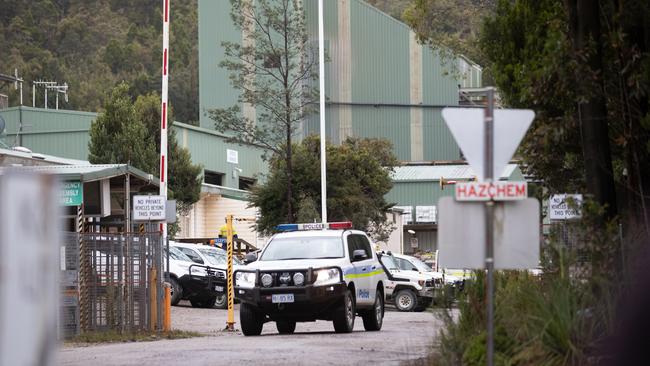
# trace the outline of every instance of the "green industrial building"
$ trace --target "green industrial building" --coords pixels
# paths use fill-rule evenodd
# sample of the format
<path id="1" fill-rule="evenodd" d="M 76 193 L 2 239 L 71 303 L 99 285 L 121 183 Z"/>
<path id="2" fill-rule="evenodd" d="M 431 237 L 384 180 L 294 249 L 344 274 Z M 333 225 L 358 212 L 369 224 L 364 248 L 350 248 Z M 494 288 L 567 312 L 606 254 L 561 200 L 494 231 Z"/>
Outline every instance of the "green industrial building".
<path id="1" fill-rule="evenodd" d="M 457 106 L 463 89 L 480 87 L 482 78 L 480 67 L 464 57 L 442 57 L 435 51 L 419 44 L 409 27 L 360 0 L 327 0 L 325 4 L 325 44 L 329 60 L 325 69 L 326 93 L 328 100 L 326 108 L 326 127 L 329 140 L 337 144 L 348 136 L 385 138 L 392 142 L 396 156 L 406 165 L 397 169 L 394 178 L 395 186 L 386 198 L 401 209 L 392 213 L 398 228 L 395 233 L 388 248 L 401 251 L 406 229 L 413 229 L 421 239 L 419 250 L 435 250 L 435 206 L 440 195 L 451 194 L 451 189 L 440 190 L 440 177 L 447 179 L 470 180 L 473 174 L 461 159 L 461 152 L 441 117 L 441 109 L 447 106 Z M 264 152 L 260 147 L 226 143 L 226 136 L 214 130 L 214 122 L 204 113 L 210 109 L 233 106 L 237 101 L 238 93 L 230 84 L 227 71 L 217 66 L 224 57 L 221 41 L 243 42 L 246 36 L 232 25 L 229 1 L 199 0 L 199 101 L 201 114 L 198 127 L 175 121 L 173 127 L 180 145 L 189 149 L 194 162 L 203 165 L 205 181 L 201 199 L 187 217 L 181 218 L 182 236 L 205 237 L 214 236 L 226 213 L 253 216 L 256 211 L 246 207 L 246 189 L 266 172 L 267 167 L 261 157 Z M 88 155 L 89 128 L 97 113 L 32 108 L 23 106 L 0 110 L 7 123 L 7 128 L 0 140 L 9 146 L 23 146 L 35 152 L 73 159 L 86 160 Z M 310 42 L 317 46 L 317 0 L 303 0 Z M 314 114 L 302 123 L 297 139 L 319 131 L 319 116 Z M 256 234 L 243 227 L 239 231 L 250 242 L 259 244 Z M 510 168 L 502 178 L 511 179 L 521 174 L 516 167 Z M 249 106 L 241 106 L 244 112 L 255 118 L 257 112 Z M 425 214 L 418 216 L 418 206 Z"/>

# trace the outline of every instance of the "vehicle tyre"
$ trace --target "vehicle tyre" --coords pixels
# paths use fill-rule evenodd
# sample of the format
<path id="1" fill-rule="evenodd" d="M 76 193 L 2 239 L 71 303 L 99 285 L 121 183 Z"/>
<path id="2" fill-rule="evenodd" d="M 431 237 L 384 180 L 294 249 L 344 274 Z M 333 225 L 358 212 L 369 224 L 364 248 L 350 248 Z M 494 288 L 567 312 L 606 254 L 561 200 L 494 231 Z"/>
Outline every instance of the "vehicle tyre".
<path id="1" fill-rule="evenodd" d="M 183 290 L 182 287 L 175 278 L 170 278 L 171 290 L 171 305 L 175 306 L 179 303 L 182 298 L 183 294 Z"/>
<path id="2" fill-rule="evenodd" d="M 216 296 L 206 296 L 204 297 L 195 297 L 190 299 L 190 304 L 191 302 L 192 307 L 205 308 L 213 308 L 215 304 L 216 300 Z"/>
<path id="3" fill-rule="evenodd" d="M 296 326 L 296 322 L 294 321 L 276 321 L 276 327 L 279 333 L 282 334 L 293 334 L 295 331 Z"/>
<path id="4" fill-rule="evenodd" d="M 384 313 L 384 307 L 383 294 L 378 290 L 375 297 L 375 302 L 371 310 L 367 310 L 363 312 L 362 316 L 364 328 L 367 331 L 378 331 L 382 328 Z"/>
<path id="5" fill-rule="evenodd" d="M 421 312 L 427 309 L 432 303 L 432 299 L 430 298 L 421 298 L 417 300 L 417 305 L 414 309 L 414 311 Z"/>
<path id="6" fill-rule="evenodd" d="M 260 335 L 263 327 L 263 315 L 258 312 L 252 305 L 246 303 L 242 303 L 240 309 L 240 321 L 242 332 L 246 336 L 253 336 Z"/>
<path id="7" fill-rule="evenodd" d="M 334 310 L 333 318 L 333 322 L 334 328 L 336 333 L 349 333 L 353 331 L 355 318 L 355 302 L 351 291 L 348 288 L 345 292 L 343 299 L 342 304 Z"/>
<path id="8" fill-rule="evenodd" d="M 413 291 L 406 289 L 404 289 L 399 291 L 395 297 L 395 305 L 398 310 L 406 312 L 411 311 L 417 306 L 417 297 Z"/>
<path id="9" fill-rule="evenodd" d="M 228 307 L 228 298 L 226 294 L 224 293 L 222 294 L 217 294 L 216 298 L 215 299 L 215 307 L 219 309 L 227 309 Z"/>

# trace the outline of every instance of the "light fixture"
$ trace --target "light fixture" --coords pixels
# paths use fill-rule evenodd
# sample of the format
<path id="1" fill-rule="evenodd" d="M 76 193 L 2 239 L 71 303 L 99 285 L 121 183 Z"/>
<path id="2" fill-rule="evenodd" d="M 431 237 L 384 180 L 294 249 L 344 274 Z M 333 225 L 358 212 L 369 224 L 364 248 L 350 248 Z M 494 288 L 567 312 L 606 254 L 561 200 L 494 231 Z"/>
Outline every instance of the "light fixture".
<path id="1" fill-rule="evenodd" d="M 415 231 L 410 229 L 406 231 L 408 232 L 408 233 L 412 235 L 415 235 Z"/>

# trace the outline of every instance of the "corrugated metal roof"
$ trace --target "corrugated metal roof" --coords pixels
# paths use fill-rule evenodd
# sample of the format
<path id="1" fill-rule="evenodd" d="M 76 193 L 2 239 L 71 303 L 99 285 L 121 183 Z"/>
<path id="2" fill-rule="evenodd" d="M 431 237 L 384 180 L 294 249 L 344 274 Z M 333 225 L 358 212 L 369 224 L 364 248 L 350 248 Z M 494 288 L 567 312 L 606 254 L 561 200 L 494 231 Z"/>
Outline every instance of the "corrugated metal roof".
<path id="1" fill-rule="evenodd" d="M 39 166 L 30 166 L 16 167 L 0 168 L 0 174 L 6 171 L 12 170 L 34 172 L 55 175 L 65 180 L 79 180 L 84 182 L 88 182 L 120 176 L 128 173 L 145 181 L 152 185 L 159 186 L 159 179 L 136 168 L 125 164 L 105 164 L 103 165 L 61 165 Z"/>
<path id="2" fill-rule="evenodd" d="M 469 165 L 409 165 L 405 166 L 396 167 L 392 177 L 393 181 L 439 181 L 441 177 L 448 179 L 471 179 L 476 175 Z M 508 164 L 501 178 L 507 178 L 511 176 L 517 166 L 516 164 Z"/>

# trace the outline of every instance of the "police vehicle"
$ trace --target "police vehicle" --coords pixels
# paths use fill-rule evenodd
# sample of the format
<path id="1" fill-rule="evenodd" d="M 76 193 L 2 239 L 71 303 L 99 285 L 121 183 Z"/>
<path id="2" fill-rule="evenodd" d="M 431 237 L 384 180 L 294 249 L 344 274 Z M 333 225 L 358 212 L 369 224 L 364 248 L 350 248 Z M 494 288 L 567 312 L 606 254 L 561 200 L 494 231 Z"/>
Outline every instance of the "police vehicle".
<path id="1" fill-rule="evenodd" d="M 372 248 L 371 241 L 363 231 L 351 230 L 351 222 L 321 224 L 290 224 L 277 226 L 278 230 L 285 232 L 274 235 L 259 255 L 249 254 L 248 261 L 255 261 L 235 271 L 235 297 L 241 302 L 240 313 L 240 323 L 243 335 L 260 335 L 264 323 L 274 321 L 280 334 L 289 334 L 295 332 L 296 322 L 328 320 L 333 322 L 334 330 L 338 333 L 348 333 L 353 330 L 356 315 L 361 316 L 366 331 L 378 331 L 382 327 L 384 312 L 384 286 L 386 275 Z"/>

